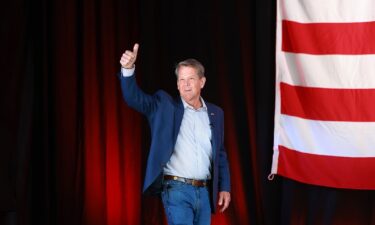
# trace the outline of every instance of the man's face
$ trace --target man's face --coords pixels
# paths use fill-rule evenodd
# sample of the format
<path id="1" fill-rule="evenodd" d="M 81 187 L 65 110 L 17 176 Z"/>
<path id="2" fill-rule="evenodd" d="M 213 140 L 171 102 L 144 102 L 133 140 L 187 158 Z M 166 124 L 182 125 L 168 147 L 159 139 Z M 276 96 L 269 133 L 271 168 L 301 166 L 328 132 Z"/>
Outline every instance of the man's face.
<path id="1" fill-rule="evenodd" d="M 178 71 L 177 87 L 182 97 L 187 103 L 192 103 L 190 102 L 194 101 L 200 97 L 201 90 L 204 86 L 206 80 L 205 77 L 200 78 L 195 68 L 186 66 L 181 66 Z"/>

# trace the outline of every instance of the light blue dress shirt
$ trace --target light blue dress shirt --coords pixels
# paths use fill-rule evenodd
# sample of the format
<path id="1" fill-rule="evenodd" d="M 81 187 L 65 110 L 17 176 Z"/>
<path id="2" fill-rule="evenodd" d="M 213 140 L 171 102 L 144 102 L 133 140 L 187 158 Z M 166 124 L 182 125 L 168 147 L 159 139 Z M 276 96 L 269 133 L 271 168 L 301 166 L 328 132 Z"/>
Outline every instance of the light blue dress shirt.
<path id="1" fill-rule="evenodd" d="M 211 178 L 210 168 L 212 156 L 211 135 L 211 128 L 206 105 L 203 99 L 201 97 L 202 104 L 202 108 L 196 109 L 189 105 L 181 98 L 184 106 L 184 113 L 173 153 L 169 161 L 164 168 L 164 174 L 177 176 L 191 179 L 206 180 Z"/>

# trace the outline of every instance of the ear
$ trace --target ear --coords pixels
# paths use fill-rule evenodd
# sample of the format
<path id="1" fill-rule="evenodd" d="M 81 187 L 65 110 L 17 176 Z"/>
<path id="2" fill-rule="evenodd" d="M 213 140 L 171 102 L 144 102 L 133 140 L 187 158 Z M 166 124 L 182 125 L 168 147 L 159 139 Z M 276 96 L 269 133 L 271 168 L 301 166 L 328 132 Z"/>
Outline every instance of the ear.
<path id="1" fill-rule="evenodd" d="M 206 77 L 202 77 L 201 79 L 200 77 L 200 84 L 201 90 L 204 86 L 206 81 Z"/>

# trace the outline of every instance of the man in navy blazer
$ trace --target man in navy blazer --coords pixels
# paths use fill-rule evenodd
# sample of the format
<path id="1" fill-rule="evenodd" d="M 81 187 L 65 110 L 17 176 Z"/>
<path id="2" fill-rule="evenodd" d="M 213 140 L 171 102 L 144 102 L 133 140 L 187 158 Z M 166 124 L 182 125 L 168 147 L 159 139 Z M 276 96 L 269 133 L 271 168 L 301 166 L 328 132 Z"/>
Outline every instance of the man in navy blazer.
<path id="1" fill-rule="evenodd" d="M 144 193 L 161 193 L 163 203 L 169 224 L 210 224 L 211 212 L 215 212 L 218 204 L 222 213 L 228 207 L 230 200 L 230 180 L 229 169 L 224 144 L 224 118 L 222 109 L 210 103 L 204 101 L 200 94 L 206 80 L 203 65 L 195 59 L 189 59 L 181 62 L 176 66 L 177 86 L 181 96 L 175 99 L 168 94 L 161 90 L 152 95 L 145 94 L 137 85 L 134 73 L 139 44 L 135 44 L 132 51 L 126 50 L 121 58 L 120 63 L 122 67 L 120 77 L 123 96 L 128 105 L 146 116 L 150 125 L 152 139 L 148 159 L 143 189 Z"/>

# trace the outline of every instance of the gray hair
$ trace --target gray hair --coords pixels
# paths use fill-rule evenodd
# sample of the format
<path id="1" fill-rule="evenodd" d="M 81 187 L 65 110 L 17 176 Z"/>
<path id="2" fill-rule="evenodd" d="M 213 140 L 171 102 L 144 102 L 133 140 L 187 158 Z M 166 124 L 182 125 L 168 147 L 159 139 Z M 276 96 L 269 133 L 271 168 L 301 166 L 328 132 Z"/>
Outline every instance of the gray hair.
<path id="1" fill-rule="evenodd" d="M 200 78 L 205 77 L 204 73 L 205 71 L 204 67 L 198 60 L 191 58 L 189 59 L 187 59 L 180 62 L 176 65 L 175 70 L 176 77 L 178 78 L 178 71 L 180 68 L 182 66 L 195 68 Z"/>

